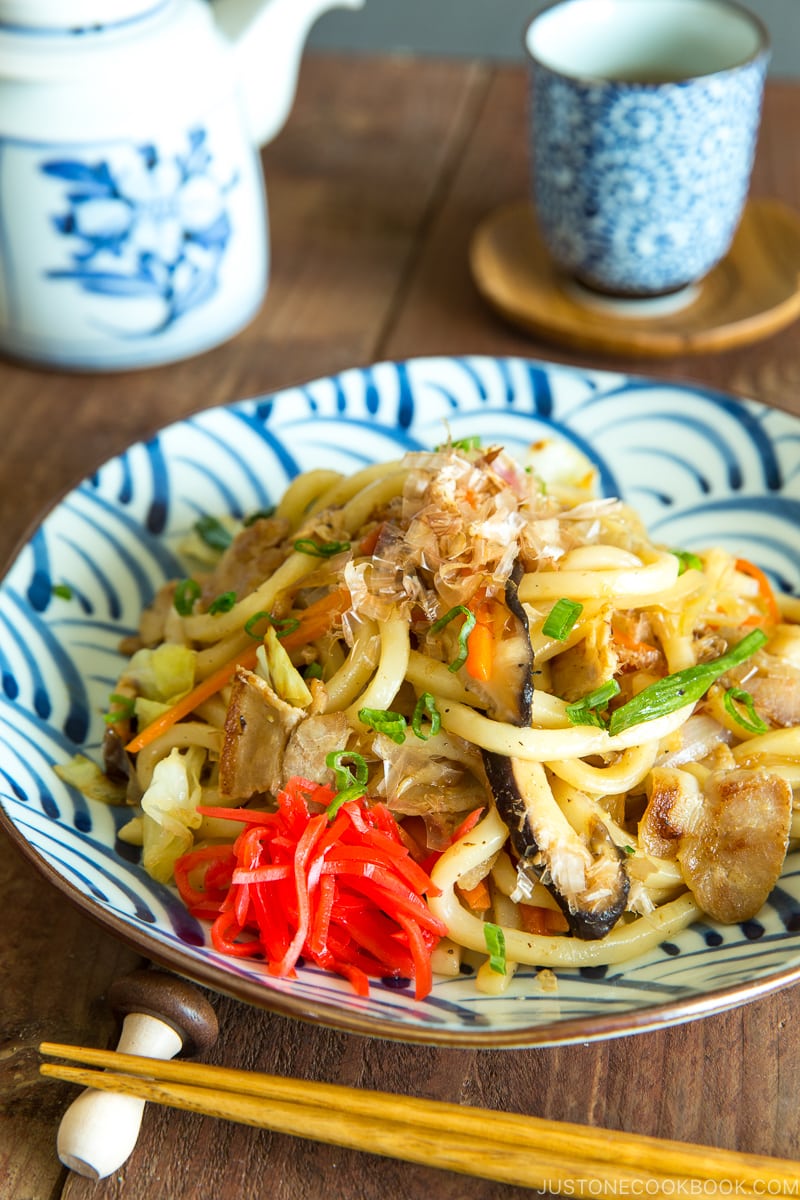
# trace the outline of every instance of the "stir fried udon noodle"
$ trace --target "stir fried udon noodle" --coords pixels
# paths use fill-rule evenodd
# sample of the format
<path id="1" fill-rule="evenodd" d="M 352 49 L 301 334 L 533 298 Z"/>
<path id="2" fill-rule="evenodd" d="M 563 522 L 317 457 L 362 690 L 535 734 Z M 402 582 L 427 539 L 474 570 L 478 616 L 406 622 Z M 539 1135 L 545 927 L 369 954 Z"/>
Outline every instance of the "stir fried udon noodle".
<path id="1" fill-rule="evenodd" d="M 297 476 L 273 511 L 239 521 L 203 519 L 184 548 L 194 564 L 186 578 L 166 585 L 143 616 L 107 716 L 104 783 L 138 809 L 121 836 L 142 845 L 144 868 L 164 883 L 202 868 L 202 857 L 254 837 L 259 814 L 273 814 L 287 787 L 319 824 L 318 868 L 306 870 L 300 917 L 272 955 L 228 885 L 257 884 L 262 926 L 270 917 L 269 880 L 290 889 L 297 910 L 298 865 L 233 861 L 210 909 L 196 898 L 215 891 L 196 874 L 187 894 L 201 916 L 235 912 L 229 951 L 261 955 L 285 972 L 323 941 L 336 900 L 326 830 L 345 806 L 360 829 L 366 813 L 423 879 L 414 893 L 432 919 L 413 935 L 399 916 L 395 944 L 417 942 L 393 973 L 418 971 L 421 946 L 436 973 L 476 967 L 479 988 L 504 989 L 519 964 L 554 969 L 620 962 L 662 943 L 704 916 L 721 923 L 743 922 L 757 914 L 777 881 L 791 839 L 800 833 L 792 795 L 800 774 L 800 601 L 775 593 L 760 568 L 717 547 L 698 552 L 653 544 L 635 513 L 620 500 L 597 497 L 593 470 L 564 443 L 539 443 L 520 464 L 502 449 L 467 440 L 367 468 L 347 478 L 321 468 Z M 370 965 L 375 949 L 363 932 L 357 961 L 368 974 L 392 974 L 385 962 Z M 367 893 L 365 851 L 351 848 L 335 861 L 359 860 L 361 898 Z M 347 921 L 363 921 L 350 895 Z"/>

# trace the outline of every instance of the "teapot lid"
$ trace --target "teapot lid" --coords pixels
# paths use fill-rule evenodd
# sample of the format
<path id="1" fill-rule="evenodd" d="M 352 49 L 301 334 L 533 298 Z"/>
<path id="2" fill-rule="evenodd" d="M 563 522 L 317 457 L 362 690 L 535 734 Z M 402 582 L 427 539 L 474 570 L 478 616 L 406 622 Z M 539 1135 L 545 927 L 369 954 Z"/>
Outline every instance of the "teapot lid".
<path id="1" fill-rule="evenodd" d="M 172 0 L 65 0 L 0 0 L 0 26 L 34 30 L 41 33 L 72 32 L 78 33 L 90 28 L 107 27 L 149 16 L 168 5 Z"/>

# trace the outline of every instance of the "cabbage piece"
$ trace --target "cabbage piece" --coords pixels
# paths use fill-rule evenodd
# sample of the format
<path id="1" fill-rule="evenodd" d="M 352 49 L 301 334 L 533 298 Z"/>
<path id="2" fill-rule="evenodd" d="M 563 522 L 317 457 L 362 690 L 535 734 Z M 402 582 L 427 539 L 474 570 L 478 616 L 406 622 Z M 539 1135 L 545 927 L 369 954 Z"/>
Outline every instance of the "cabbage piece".
<path id="1" fill-rule="evenodd" d="M 179 555 L 190 563 L 206 569 L 211 569 L 218 565 L 227 547 L 225 543 L 227 535 L 231 543 L 242 527 L 241 522 L 229 516 L 223 516 L 216 518 L 207 518 L 218 531 L 218 538 L 203 533 L 203 520 L 198 521 L 180 542 L 178 548 Z"/>
<path id="2" fill-rule="evenodd" d="M 312 703 L 312 695 L 304 680 L 292 662 L 288 653 L 281 643 L 274 628 L 270 627 L 267 631 L 263 644 L 257 651 L 258 665 L 258 672 L 282 700 L 295 707 L 307 708 Z"/>
<path id="3" fill-rule="evenodd" d="M 134 709 L 134 714 L 138 721 L 138 725 L 139 729 L 143 729 L 170 709 L 170 704 L 164 702 L 148 699 L 142 696 L 136 698 Z"/>
<path id="4" fill-rule="evenodd" d="M 119 806 L 126 804 L 127 781 L 114 782 L 110 779 L 94 761 L 83 755 L 78 754 L 66 763 L 54 765 L 54 772 L 62 781 L 74 787 L 89 799 L 109 805 Z"/>
<path id="5" fill-rule="evenodd" d="M 147 873 L 160 882 L 167 883 L 172 879 L 175 860 L 193 847 L 193 830 L 200 826 L 202 818 L 196 809 L 202 798 L 200 774 L 205 758 L 205 751 L 200 747 L 194 746 L 184 751 L 175 748 L 155 766 L 151 782 L 140 801 L 143 812 L 143 864 Z"/>
<path id="6" fill-rule="evenodd" d="M 125 678 L 133 683 L 138 694 L 149 700 L 171 705 L 191 690 L 195 682 L 196 651 L 184 645 L 166 642 L 153 649 L 145 648 L 138 650 L 132 657 L 125 672 Z"/>
<path id="7" fill-rule="evenodd" d="M 143 845 L 143 816 L 134 816 L 124 825 L 117 832 L 117 837 L 127 844 L 140 847 Z"/>
<path id="8" fill-rule="evenodd" d="M 530 445 L 525 456 L 524 465 L 536 478 L 545 484 L 547 491 L 570 503 L 577 503 L 598 495 L 598 470 L 586 455 L 566 439 L 544 437 Z"/>

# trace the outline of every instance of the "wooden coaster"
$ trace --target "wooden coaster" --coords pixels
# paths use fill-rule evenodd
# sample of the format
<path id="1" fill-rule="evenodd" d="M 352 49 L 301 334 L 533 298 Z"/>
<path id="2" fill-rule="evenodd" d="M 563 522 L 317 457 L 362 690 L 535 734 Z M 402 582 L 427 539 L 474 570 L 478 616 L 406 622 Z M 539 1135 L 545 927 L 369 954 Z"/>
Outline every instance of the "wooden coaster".
<path id="1" fill-rule="evenodd" d="M 483 297 L 508 320 L 535 335 L 572 348 L 638 356 L 671 356 L 720 350 L 746 344 L 775 333 L 800 316 L 800 216 L 779 202 L 762 199 L 749 201 L 728 256 L 702 281 L 681 297 L 654 301 L 613 301 L 579 288 L 553 266 L 539 236 L 530 203 L 521 201 L 490 214 L 475 231 L 470 248 L 470 265 L 475 282 Z"/>

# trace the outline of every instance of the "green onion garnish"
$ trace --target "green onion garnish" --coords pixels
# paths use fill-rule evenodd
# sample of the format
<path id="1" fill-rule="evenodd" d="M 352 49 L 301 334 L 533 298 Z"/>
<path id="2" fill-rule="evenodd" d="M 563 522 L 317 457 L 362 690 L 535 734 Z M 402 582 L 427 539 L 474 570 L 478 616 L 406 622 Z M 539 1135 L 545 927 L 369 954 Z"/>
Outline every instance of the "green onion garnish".
<path id="1" fill-rule="evenodd" d="M 273 516 L 275 512 L 275 505 L 268 508 L 257 510 L 245 517 L 242 524 L 246 527 L 253 525 L 258 519 L 267 519 Z"/>
<path id="2" fill-rule="evenodd" d="M 743 728 L 747 731 L 756 734 L 767 732 L 769 726 L 757 713 L 752 695 L 747 691 L 738 687 L 731 687 L 723 694 L 723 704 L 728 714 Z M 739 705 L 743 706 L 745 710 L 744 715 L 740 710 Z"/>
<path id="3" fill-rule="evenodd" d="M 73 592 L 71 587 L 66 584 L 54 584 L 51 588 L 52 595 L 58 597 L 68 600 L 73 599 Z"/>
<path id="4" fill-rule="evenodd" d="M 224 550 L 229 547 L 233 539 L 233 534 L 214 516 L 203 516 L 195 522 L 194 529 L 202 540 L 210 547 L 217 550 Z"/>
<path id="5" fill-rule="evenodd" d="M 228 591 L 217 596 L 210 605 L 208 610 L 209 614 L 214 615 L 229 612 L 235 606 L 236 600 L 236 593 L 233 591 Z"/>
<path id="6" fill-rule="evenodd" d="M 244 629 L 247 635 L 257 640 L 261 640 L 263 636 L 262 632 L 256 630 L 256 626 L 265 621 L 268 625 L 272 625 L 272 619 L 270 614 L 264 610 L 260 610 L 254 614 L 244 625 Z"/>
<path id="7" fill-rule="evenodd" d="M 441 717 L 437 708 L 434 696 L 429 692 L 423 692 L 418 699 L 412 717 L 411 723 L 414 734 L 419 738 L 426 741 L 440 732 L 441 726 Z"/>
<path id="8" fill-rule="evenodd" d="M 486 947 L 489 954 L 489 967 L 493 972 L 504 975 L 506 974 L 506 950 L 504 933 L 501 927 L 491 923 L 485 923 L 483 928 Z"/>
<path id="9" fill-rule="evenodd" d="M 398 745 L 404 743 L 406 735 L 406 721 L 402 714 L 391 710 L 366 708 L 359 709 L 358 718 L 362 723 L 378 732 L 386 735 Z"/>
<path id="10" fill-rule="evenodd" d="M 365 787 L 368 779 L 368 767 L 366 761 L 360 754 L 343 749 L 329 753 L 325 760 L 327 766 L 333 771 L 337 789 L 343 789 L 348 788 L 355 784 Z M 355 772 L 346 764 L 345 760 L 352 764 Z"/>
<path id="11" fill-rule="evenodd" d="M 679 559 L 679 576 L 683 574 L 687 569 L 695 569 L 701 571 L 703 570 L 703 563 L 699 556 L 689 551 L 677 550 L 670 551 Z"/>
<path id="12" fill-rule="evenodd" d="M 569 635 L 583 610 L 583 605 L 579 602 L 562 597 L 553 606 L 542 627 L 543 635 L 562 641 Z"/>
<path id="13" fill-rule="evenodd" d="M 761 629 L 755 629 L 724 655 L 706 663 L 697 665 L 672 674 L 648 686 L 612 714 L 609 725 L 609 731 L 612 736 L 640 723 L 668 715 L 687 704 L 699 701 L 712 684 L 727 671 L 744 662 L 766 643 L 768 637 Z"/>
<path id="14" fill-rule="evenodd" d="M 354 799 L 364 796 L 368 777 L 368 769 L 366 761 L 360 754 L 345 750 L 330 752 L 326 757 L 326 764 L 334 773 L 337 793 L 326 810 L 326 814 L 330 819 L 334 817 L 342 805 Z M 345 759 L 349 760 L 355 770 L 355 774 L 345 763 Z"/>
<path id="15" fill-rule="evenodd" d="M 350 549 L 352 544 L 348 541 L 334 541 L 322 542 L 309 538 L 299 539 L 294 542 L 294 550 L 313 557 L 328 558 Z"/>
<path id="16" fill-rule="evenodd" d="M 454 450 L 468 451 L 481 448 L 481 437 L 476 435 L 476 436 L 467 437 L 453 441 L 447 444 L 438 444 L 433 447 L 434 451 L 438 452 L 448 448 Z"/>
<path id="17" fill-rule="evenodd" d="M 180 616 L 190 616 L 195 604 L 201 593 L 201 586 L 196 580 L 189 578 L 181 581 L 177 584 L 174 595 L 174 607 Z"/>
<path id="18" fill-rule="evenodd" d="M 342 806 L 352 800 L 361 798 L 365 793 L 365 788 L 361 785 L 355 784 L 338 792 L 326 809 L 326 814 L 330 820 L 334 817 Z"/>
<path id="19" fill-rule="evenodd" d="M 451 621 L 460 615 L 465 618 L 458 635 L 459 652 L 456 658 L 448 667 L 451 672 L 455 672 L 461 668 L 466 660 L 468 651 L 467 640 L 476 623 L 476 616 L 464 605 L 459 605 L 452 608 L 431 626 L 431 632 L 438 633 Z"/>
<path id="20" fill-rule="evenodd" d="M 257 630 L 255 626 L 264 621 L 275 629 L 278 638 L 284 637 L 299 628 L 301 622 L 296 618 L 274 618 L 269 612 L 261 610 L 257 612 L 245 623 L 244 630 L 251 637 L 257 640 L 262 640 L 263 633 Z"/>
<path id="21" fill-rule="evenodd" d="M 601 728 L 605 728 L 605 722 L 596 710 L 605 707 L 611 699 L 619 693 L 621 687 L 615 679 L 611 679 L 582 698 L 566 707 L 566 714 L 571 723 L 577 725 L 591 725 Z"/>
<path id="22" fill-rule="evenodd" d="M 135 707 L 135 697 L 125 695 L 118 693 L 112 693 L 109 698 L 110 703 L 112 706 L 104 716 L 104 721 L 109 724 L 115 724 L 129 719 L 134 715 Z"/>
<path id="23" fill-rule="evenodd" d="M 304 679 L 321 679 L 323 676 L 323 670 L 322 666 L 317 660 L 308 664 L 303 673 Z"/>

